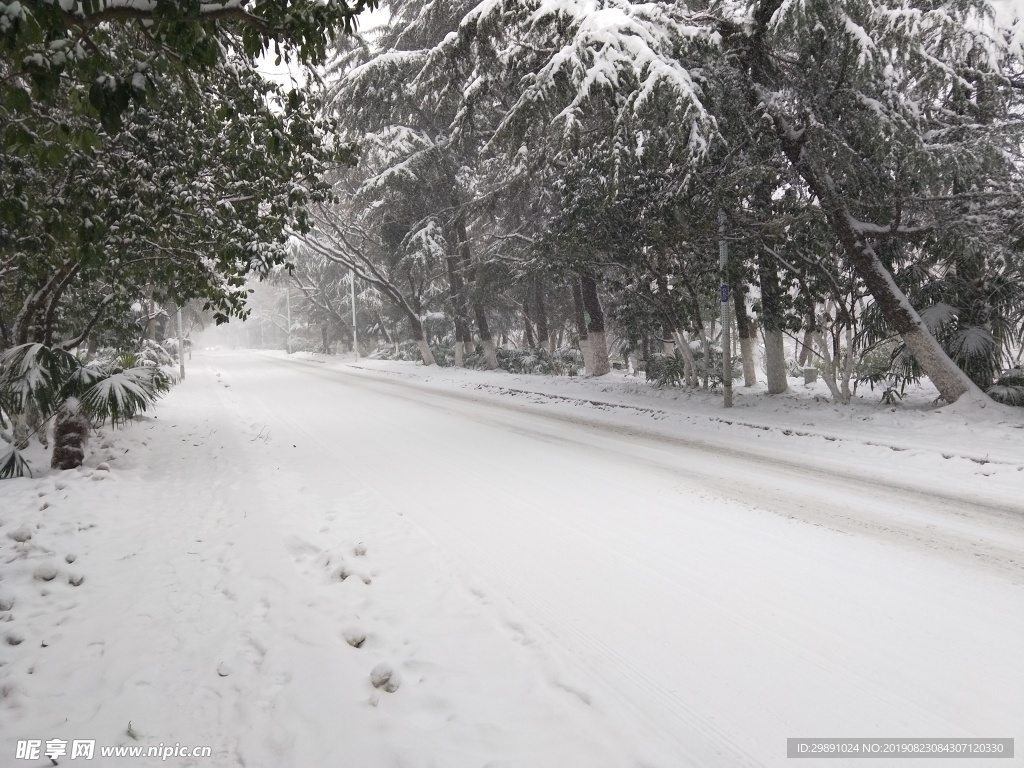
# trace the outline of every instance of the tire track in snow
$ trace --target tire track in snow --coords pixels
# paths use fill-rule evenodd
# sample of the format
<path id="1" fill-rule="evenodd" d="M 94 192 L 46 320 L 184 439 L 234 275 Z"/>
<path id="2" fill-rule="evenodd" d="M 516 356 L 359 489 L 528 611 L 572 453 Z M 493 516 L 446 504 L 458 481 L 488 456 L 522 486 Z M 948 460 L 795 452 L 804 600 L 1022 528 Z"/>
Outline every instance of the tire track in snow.
<path id="1" fill-rule="evenodd" d="M 466 533 L 437 517 L 436 511 L 424 511 L 422 500 L 412 491 L 418 483 L 410 481 L 407 488 L 399 486 L 388 488 L 386 494 L 375 491 L 382 500 L 380 506 L 387 508 L 392 505 L 387 499 L 401 498 L 400 506 L 414 511 L 417 519 L 428 518 L 420 526 L 428 536 L 432 529 L 447 527 L 445 534 L 439 537 L 435 532 L 433 537 L 440 548 L 447 549 L 455 548 L 464 562 L 473 564 L 469 571 L 481 571 L 492 575 L 492 580 L 498 582 L 491 589 L 499 594 L 510 594 L 510 604 L 517 612 L 530 614 L 531 607 L 535 616 L 539 614 L 541 619 L 538 623 L 549 633 L 559 640 L 558 645 L 568 652 L 567 646 L 581 646 L 592 651 L 589 661 L 598 663 L 605 662 L 608 668 L 624 668 L 631 674 L 626 676 L 634 681 L 634 686 L 640 685 L 632 674 L 632 670 L 636 665 L 626 652 L 612 648 L 605 642 L 591 633 L 566 623 L 562 611 L 556 603 L 545 598 L 543 593 L 527 590 L 521 583 L 520 575 L 514 571 L 489 561 L 486 556 Z M 398 396 L 419 405 L 430 405 L 434 410 L 449 411 L 472 422 L 490 425 L 498 422 L 489 414 L 469 413 L 457 408 L 451 409 L 436 401 L 428 402 L 430 396 L 410 397 L 403 394 Z M 544 430 L 534 430 L 521 424 L 511 430 L 520 432 L 523 436 L 533 440 L 542 437 L 546 440 L 581 445 L 597 452 L 603 452 L 601 448 L 596 449 L 586 441 L 576 441 L 563 435 L 544 434 Z M 459 468 L 451 476 L 445 475 L 445 484 L 472 486 L 480 481 L 478 466 L 473 474 Z M 388 440 L 380 436 L 360 433 L 360 439 L 367 441 L 366 452 L 387 456 Z M 720 762 L 724 760 L 732 764 L 757 764 L 743 762 L 750 754 L 744 755 L 742 748 L 726 757 L 725 751 L 717 753 Z M 318 434 L 302 424 L 301 429 L 311 442 L 318 442 L 323 452 L 330 452 L 333 447 L 329 442 L 324 442 Z M 649 674 L 643 673 L 648 681 L 654 680 L 653 686 L 646 689 L 655 698 L 664 695 L 665 690 L 675 695 Z M 715 723 L 702 731 L 699 723 L 690 730 L 691 735 L 717 736 L 713 730 Z M 430 451 L 430 458 L 436 462 L 444 446 L 426 443 L 426 449 Z M 406 440 L 418 439 L 417 429 L 411 429 L 406 433 L 401 433 Z M 638 465 L 643 464 L 645 459 L 630 455 L 629 462 Z M 809 473 L 799 478 L 801 482 L 810 482 L 814 475 Z M 889 695 L 887 703 L 890 707 L 900 704 Z M 579 691 L 579 686 L 572 680 L 566 685 Z M 685 476 L 674 470 L 670 473 L 685 480 Z M 694 751 L 691 744 L 683 747 L 692 755 Z M 783 489 L 777 489 L 780 498 L 786 498 Z M 714 764 L 715 758 L 709 758 L 710 762 L 706 761 L 698 764 Z M 633 561 L 634 571 L 644 570 Z M 614 692 L 616 688 L 605 685 L 605 689 Z M 395 435 L 394 431 L 388 438 L 393 442 Z M 337 380 L 335 376 L 323 377 Z M 878 691 L 869 691 L 873 696 Z M 377 395 L 376 388 L 370 387 Z M 456 460 L 454 467 L 460 466 Z M 842 677 L 841 671 L 835 674 Z M 690 705 L 685 706 L 692 711 Z M 855 685 L 856 679 L 850 684 Z"/>
<path id="2" fill-rule="evenodd" d="M 741 446 L 725 447 L 638 427 L 610 424 L 579 415 L 545 411 L 488 398 L 425 388 L 417 384 L 325 368 L 264 356 L 263 360 L 327 379 L 356 382 L 371 389 L 379 382 L 403 400 L 443 410 L 453 401 L 484 407 L 475 411 L 462 411 L 461 415 L 478 422 L 489 422 L 527 436 L 592 450 L 597 447 L 593 437 L 604 438 L 607 453 L 638 462 L 654 462 L 667 471 L 701 482 L 719 495 L 758 508 L 769 509 L 786 517 L 933 552 L 940 552 L 954 561 L 981 565 L 1012 579 L 1014 583 L 1024 583 L 1024 510 L 951 494 L 930 492 L 915 486 L 897 484 L 830 466 L 817 469 L 754 453 Z M 873 511 L 895 491 L 904 502 L 922 511 L 915 520 L 878 517 Z M 748 470 L 736 467 L 723 479 L 722 459 L 734 465 L 745 463 L 762 481 L 769 469 L 775 476 L 771 484 L 744 482 Z M 542 425 L 546 422 L 570 424 L 583 430 L 588 438 L 576 439 Z M 962 528 L 956 518 L 973 523 L 978 516 L 985 519 L 989 530 L 984 538 Z M 831 489 L 815 496 L 814 488 L 826 478 Z M 836 486 L 844 487 L 847 498 L 829 497 Z M 687 456 L 667 454 L 667 447 L 687 450 Z M 513 421 L 502 412 L 528 416 L 526 421 Z M 861 496 L 860 503 L 851 503 L 849 496 Z M 709 466 L 708 454 L 716 458 L 714 466 Z M 622 449 L 632 447 L 634 454 Z"/>
<path id="3" fill-rule="evenodd" d="M 526 395 L 534 399 L 528 403 L 497 395 L 493 396 L 479 395 L 461 389 L 449 389 L 427 384 L 416 378 L 389 371 L 375 371 L 357 366 L 342 368 L 326 368 L 313 362 L 259 355 L 260 359 L 282 366 L 303 369 L 326 378 L 363 380 L 414 393 L 413 397 L 424 404 L 441 399 L 467 402 L 495 409 L 527 414 L 554 422 L 561 422 L 598 432 L 701 451 L 731 460 L 742 459 L 754 465 L 803 473 L 813 481 L 815 475 L 791 452 L 762 447 L 755 450 L 737 441 L 723 440 L 718 441 L 670 433 L 655 426 L 635 422 L 625 425 L 602 419 L 598 413 L 569 413 L 544 407 L 552 403 L 566 403 L 598 410 L 628 411 L 662 420 L 673 418 L 693 419 L 687 415 L 658 409 L 508 388 L 501 391 Z M 1024 519 L 1024 510 L 1014 498 L 965 494 L 946 488 L 939 491 L 931 484 L 915 484 L 897 479 L 882 466 L 878 473 L 859 472 L 847 466 L 820 456 L 814 456 L 820 471 L 853 482 L 918 496 L 923 501 L 946 504 L 958 504 L 978 513 Z M 789 429 L 712 417 L 703 417 L 711 421 L 748 428 L 755 432 L 768 432 L 885 449 L 896 452 L 920 452 L 925 450 L 878 441 L 858 441 L 805 429 Z M 934 451 L 945 459 L 958 458 L 978 464 L 993 464 L 1024 469 L 1018 460 Z M 486 389 L 488 385 L 477 385 L 476 389 Z"/>

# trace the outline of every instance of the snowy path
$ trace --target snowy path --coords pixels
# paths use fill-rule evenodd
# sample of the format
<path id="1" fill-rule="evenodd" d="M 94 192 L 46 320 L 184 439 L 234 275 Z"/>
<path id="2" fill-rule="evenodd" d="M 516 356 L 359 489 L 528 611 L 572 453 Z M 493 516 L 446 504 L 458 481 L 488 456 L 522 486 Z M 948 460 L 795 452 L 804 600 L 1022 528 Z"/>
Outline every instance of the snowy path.
<path id="1" fill-rule="evenodd" d="M 1024 737 L 1024 520 L 1012 511 L 963 504 L 721 452 L 707 451 L 464 398 L 439 398 L 412 385 L 244 355 L 221 355 L 201 361 L 152 419 L 117 437 L 109 474 L 89 470 L 12 483 L 3 489 L 0 535 L 34 519 L 47 522 L 16 550 L 31 564 L 56 560 L 61 578 L 0 581 L 16 599 L 8 625 L 21 641 L 0 650 L 0 764 L 19 738 L 96 738 L 102 743 L 185 743 L 214 746 L 213 760 L 123 760 L 123 765 L 569 768 L 784 765 L 787 736 Z M 381 664 L 394 671 L 395 692 L 372 687 L 369 672 Z M 960 760 L 955 765 L 1019 765 L 1017 760 Z M 66 583 L 72 571 L 86 575 L 80 588 Z"/>

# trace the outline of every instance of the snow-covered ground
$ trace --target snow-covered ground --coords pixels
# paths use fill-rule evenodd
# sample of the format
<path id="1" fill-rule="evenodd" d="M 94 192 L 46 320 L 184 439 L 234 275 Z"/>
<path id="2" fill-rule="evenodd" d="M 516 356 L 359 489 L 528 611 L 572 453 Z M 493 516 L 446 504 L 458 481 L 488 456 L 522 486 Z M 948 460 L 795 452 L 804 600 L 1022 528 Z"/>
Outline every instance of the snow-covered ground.
<path id="1" fill-rule="evenodd" d="M 403 363 L 227 352 L 197 356 L 185 382 L 130 429 L 97 437 L 84 469 L 0 483 L 0 765 L 51 765 L 50 759 L 15 760 L 18 740 L 95 740 L 98 746 L 210 746 L 213 757 L 94 758 L 99 765 L 404 768 L 676 768 L 680 766 L 782 766 L 790 737 L 1024 737 L 1024 418 L 1011 408 L 931 409 L 926 391 L 889 410 L 867 402 L 832 407 L 816 390 L 778 397 L 737 389 L 737 407 L 726 412 L 712 395 L 659 391 L 618 372 L 596 381 L 435 369 Z M 1015 760 L 963 759 L 954 765 L 1021 765 Z M 831 758 L 820 765 L 860 764 Z"/>

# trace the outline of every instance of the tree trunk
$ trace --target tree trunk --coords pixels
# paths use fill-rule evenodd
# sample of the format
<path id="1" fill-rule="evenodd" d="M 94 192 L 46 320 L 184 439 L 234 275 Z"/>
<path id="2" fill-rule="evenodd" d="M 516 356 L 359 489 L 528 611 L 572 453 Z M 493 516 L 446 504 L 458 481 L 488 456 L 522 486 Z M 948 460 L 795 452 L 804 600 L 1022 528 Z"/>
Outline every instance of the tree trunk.
<path id="1" fill-rule="evenodd" d="M 424 339 L 418 339 L 416 343 L 420 353 L 422 361 L 425 366 L 430 366 L 436 364 L 428 342 Z"/>
<path id="2" fill-rule="evenodd" d="M 702 346 L 703 354 L 703 380 L 702 385 L 704 389 L 708 389 L 710 385 L 710 375 L 712 367 L 710 338 L 702 322 L 698 327 L 698 335 Z"/>
<path id="3" fill-rule="evenodd" d="M 435 361 L 428 342 L 425 337 L 422 321 L 414 315 L 409 315 L 410 322 L 412 327 L 412 334 L 419 350 L 423 364 L 426 366 L 434 365 Z"/>
<path id="4" fill-rule="evenodd" d="M 784 324 L 781 307 L 781 293 L 776 264 L 769 254 L 762 252 L 757 256 L 759 282 L 761 290 L 761 325 L 764 333 L 768 394 L 780 394 L 786 392 L 788 387 L 783 330 Z"/>
<path id="5" fill-rule="evenodd" d="M 53 437 L 54 445 L 50 468 L 63 470 L 73 469 L 80 466 L 84 460 L 84 445 L 87 440 L 90 429 L 89 423 L 77 410 L 76 404 L 72 402 L 64 406 L 56 416 Z"/>
<path id="6" fill-rule="evenodd" d="M 797 359 L 798 364 L 802 367 L 807 367 L 811 359 L 813 352 L 812 346 L 813 344 L 813 331 L 811 330 L 815 325 L 813 318 L 809 318 L 806 325 L 802 341 L 799 347 Z"/>
<path id="7" fill-rule="evenodd" d="M 580 282 L 578 278 L 572 277 L 572 291 L 574 310 L 574 318 L 579 338 L 579 343 L 584 362 L 584 368 L 588 371 L 592 369 L 592 363 L 588 332 Z"/>
<path id="8" fill-rule="evenodd" d="M 148 299 L 148 313 L 146 329 L 146 339 L 155 340 L 156 334 L 156 326 L 155 305 L 152 291 L 150 291 Z"/>
<path id="9" fill-rule="evenodd" d="M 592 366 L 587 372 L 592 376 L 600 376 L 609 373 L 611 369 L 606 340 L 604 317 L 598 294 L 596 280 L 591 277 L 582 277 L 581 282 L 581 291 L 584 310 L 589 317 L 587 324 L 588 338 L 590 347 Z"/>
<path id="10" fill-rule="evenodd" d="M 493 339 L 481 341 L 485 359 L 487 363 L 487 367 L 492 370 L 499 368 L 499 364 L 496 352 L 497 347 Z"/>
<path id="11" fill-rule="evenodd" d="M 532 328 L 529 305 L 529 291 L 522 304 L 524 320 L 524 344 L 529 349 L 533 349 L 537 346 Z"/>
<path id="12" fill-rule="evenodd" d="M 383 337 L 383 342 L 389 345 L 392 341 L 391 334 L 387 331 L 386 324 L 379 312 L 375 312 L 374 315 L 377 321 L 377 324 Z M 378 345 L 376 338 L 374 341 L 374 346 Z"/>
<path id="13" fill-rule="evenodd" d="M 781 331 L 762 328 L 765 350 L 765 361 L 769 394 L 781 394 L 786 392 L 788 388 L 788 374 L 785 356 L 784 335 Z"/>
<path id="14" fill-rule="evenodd" d="M 474 297 L 472 301 L 472 309 L 476 320 L 481 342 L 488 368 L 492 370 L 498 368 L 496 349 L 484 309 L 481 303 Z M 463 268 L 466 272 L 468 282 L 473 282 L 471 253 L 467 229 L 464 220 L 460 217 L 456 224 L 457 233 L 460 243 L 460 255 Z"/>
<path id="15" fill-rule="evenodd" d="M 749 337 L 740 339 L 741 356 L 744 376 L 744 387 L 754 386 L 757 382 L 755 356 L 756 336 Z"/>
<path id="16" fill-rule="evenodd" d="M 815 330 L 812 334 L 812 338 L 817 345 L 822 359 L 822 377 L 830 391 L 835 402 L 841 404 L 849 404 L 850 397 L 840 390 L 837 380 L 834 359 L 823 336 L 819 331 Z"/>
<path id="17" fill-rule="evenodd" d="M 472 344 L 472 336 L 469 330 L 463 282 L 460 267 L 459 258 L 450 254 L 446 259 L 446 263 L 449 280 L 450 290 L 449 296 L 451 301 L 455 328 L 455 365 L 461 367 L 463 363 L 463 350 L 466 343 Z"/>
<path id="18" fill-rule="evenodd" d="M 20 413 L 14 415 L 12 419 L 13 423 L 12 428 L 14 443 L 15 447 L 19 450 L 24 450 L 28 448 L 30 440 L 30 431 L 29 420 L 27 414 Z"/>
<path id="19" fill-rule="evenodd" d="M 42 418 L 42 414 L 37 409 L 34 405 L 29 407 L 25 415 L 30 432 L 34 433 L 40 443 L 45 447 L 49 447 L 48 430 L 48 422 Z"/>
<path id="20" fill-rule="evenodd" d="M 845 329 L 846 345 L 846 354 L 843 363 L 842 371 L 841 390 L 845 403 L 849 403 L 852 398 L 852 394 L 850 384 L 854 369 L 854 334 L 852 317 L 847 318 Z"/>
<path id="21" fill-rule="evenodd" d="M 786 120 L 778 114 L 771 114 L 781 145 L 790 163 L 817 197 L 844 252 L 846 259 L 863 282 L 888 323 L 902 338 L 907 347 L 947 403 L 952 403 L 968 392 L 981 401 L 989 399 L 984 394 L 942 349 L 880 259 L 843 200 L 837 186 L 828 173 L 817 165 L 813 151 L 806 143 L 806 131 L 794 131 Z"/>
<path id="22" fill-rule="evenodd" d="M 480 334 L 481 343 L 488 369 L 498 369 L 498 363 L 496 353 L 496 346 L 489 328 L 485 312 L 480 304 L 475 302 L 473 308 Z"/>
<path id="23" fill-rule="evenodd" d="M 756 340 L 756 333 L 747 311 L 745 293 L 738 284 L 732 287 L 737 327 L 737 334 L 739 341 L 745 387 L 751 387 L 757 383 L 754 355 L 754 348 Z"/>
<path id="24" fill-rule="evenodd" d="M 692 350 L 684 336 L 681 330 L 673 330 L 672 334 L 677 348 L 684 361 L 684 371 L 687 383 L 691 387 L 695 389 L 699 386 L 699 378 L 695 359 Z"/>
<path id="25" fill-rule="evenodd" d="M 665 318 L 672 318 L 673 322 L 677 322 L 677 319 L 673 317 L 674 313 L 672 310 L 671 300 L 669 294 L 667 277 L 660 270 L 664 267 L 659 263 L 659 273 L 656 279 L 657 295 L 661 305 L 661 311 Z M 673 341 L 673 333 L 674 327 L 672 323 L 665 319 L 662 326 L 662 352 L 667 355 L 672 355 L 674 350 Z"/>
<path id="26" fill-rule="evenodd" d="M 661 340 L 662 346 L 662 352 L 666 355 L 673 355 L 675 350 L 675 344 L 672 337 L 672 330 L 670 326 L 666 325 L 663 328 Z"/>
<path id="27" fill-rule="evenodd" d="M 533 297 L 533 301 L 531 305 L 534 310 L 534 318 L 537 330 L 537 342 L 538 346 L 545 349 L 551 354 L 553 353 L 553 347 L 550 336 L 546 309 L 546 305 L 544 299 L 544 288 L 543 283 L 540 277 L 534 277 L 532 281 Z"/>

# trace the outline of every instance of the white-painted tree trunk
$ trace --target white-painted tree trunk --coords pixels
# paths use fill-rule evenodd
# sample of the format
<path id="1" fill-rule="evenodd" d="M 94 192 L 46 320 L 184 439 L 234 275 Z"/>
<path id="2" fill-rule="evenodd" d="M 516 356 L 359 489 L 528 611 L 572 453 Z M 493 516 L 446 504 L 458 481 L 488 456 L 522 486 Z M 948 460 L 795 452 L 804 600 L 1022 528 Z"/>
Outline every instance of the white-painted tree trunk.
<path id="1" fill-rule="evenodd" d="M 849 404 L 849 398 L 845 398 L 838 385 L 836 378 L 836 372 L 834 362 L 826 341 L 819 331 L 812 332 L 812 338 L 818 350 L 823 363 L 822 377 L 830 391 L 835 402 L 842 404 Z"/>
<path id="2" fill-rule="evenodd" d="M 676 329 L 672 331 L 675 342 L 675 347 L 684 360 L 684 371 L 687 384 L 693 388 L 699 387 L 699 380 L 696 367 L 696 364 L 691 347 L 680 330 Z"/>
<path id="3" fill-rule="evenodd" d="M 499 365 L 496 353 L 496 343 L 492 340 L 484 340 L 482 344 L 484 352 L 484 356 L 487 363 L 487 367 L 492 370 L 497 369 Z"/>
<path id="4" fill-rule="evenodd" d="M 846 351 L 842 374 L 841 387 L 841 391 L 844 398 L 844 402 L 848 403 L 852 400 L 851 381 L 854 369 L 854 332 L 852 323 L 847 323 L 845 335 L 846 339 Z"/>
<path id="5" fill-rule="evenodd" d="M 744 379 L 744 386 L 749 387 L 753 386 L 757 383 L 756 370 L 754 355 L 756 337 L 749 337 L 740 339 L 740 344 L 742 364 Z"/>
<path id="6" fill-rule="evenodd" d="M 585 338 L 580 338 L 579 343 L 583 359 L 584 370 L 589 373 L 593 367 L 593 363 L 589 336 Z"/>
<path id="7" fill-rule="evenodd" d="M 702 388 L 709 389 L 711 364 L 711 347 L 709 338 L 703 326 L 698 326 L 699 339 L 702 345 L 703 353 L 703 367 Z"/>
<path id="8" fill-rule="evenodd" d="M 767 371 L 768 394 L 781 394 L 787 391 L 788 384 L 785 355 L 784 337 L 781 330 L 770 330 L 764 327 L 763 331 L 765 344 L 765 360 Z"/>
<path id="9" fill-rule="evenodd" d="M 429 345 L 426 340 L 419 340 L 416 342 L 420 353 L 422 361 L 425 366 L 430 366 L 436 363 Z"/>
<path id="10" fill-rule="evenodd" d="M 611 369 L 606 340 L 606 336 L 604 331 L 591 331 L 588 336 L 588 345 L 590 346 L 592 366 L 588 366 L 587 370 L 589 375 L 594 376 L 600 376 L 608 374 Z"/>
<path id="11" fill-rule="evenodd" d="M 176 313 L 176 321 L 177 349 L 179 361 L 179 376 L 183 381 L 185 377 L 185 360 L 184 337 L 182 321 L 182 308 L 179 306 Z"/>
<path id="12" fill-rule="evenodd" d="M 807 145 L 807 132 L 794 129 L 786 116 L 776 112 L 770 114 L 783 150 L 794 167 L 818 198 L 843 249 L 847 260 L 860 278 L 888 323 L 901 337 L 913 356 L 947 403 L 953 403 L 966 394 L 970 400 L 987 404 L 989 399 L 944 351 L 901 289 L 850 211 L 837 183 Z"/>

